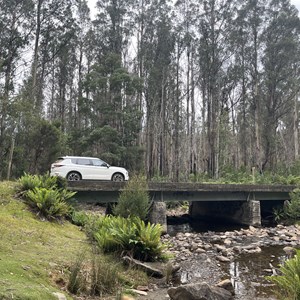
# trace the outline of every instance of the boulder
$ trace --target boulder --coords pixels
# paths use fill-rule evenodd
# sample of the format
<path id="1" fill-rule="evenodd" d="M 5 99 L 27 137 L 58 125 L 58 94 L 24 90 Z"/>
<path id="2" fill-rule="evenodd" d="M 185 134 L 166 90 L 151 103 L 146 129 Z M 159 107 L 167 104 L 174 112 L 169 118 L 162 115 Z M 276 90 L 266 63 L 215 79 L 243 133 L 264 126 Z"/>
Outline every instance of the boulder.
<path id="1" fill-rule="evenodd" d="M 228 300 L 232 299 L 232 294 L 228 291 L 222 288 L 215 286 L 211 286 L 204 282 L 203 283 L 189 284 L 180 286 L 175 288 L 171 288 L 168 290 L 168 294 L 172 300 Z"/>

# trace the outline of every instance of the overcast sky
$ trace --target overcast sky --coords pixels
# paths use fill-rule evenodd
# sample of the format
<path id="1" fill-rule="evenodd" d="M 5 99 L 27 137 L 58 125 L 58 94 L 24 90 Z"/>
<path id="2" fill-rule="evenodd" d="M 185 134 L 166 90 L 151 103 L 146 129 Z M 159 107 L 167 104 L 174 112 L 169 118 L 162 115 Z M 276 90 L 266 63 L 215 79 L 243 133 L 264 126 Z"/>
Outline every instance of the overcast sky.
<path id="1" fill-rule="evenodd" d="M 94 10 L 95 4 L 97 0 L 88 0 L 89 5 L 91 10 L 91 14 L 93 17 L 94 13 L 92 12 L 93 8 Z M 291 0 L 291 3 L 296 6 L 299 12 L 300 12 L 300 0 Z"/>

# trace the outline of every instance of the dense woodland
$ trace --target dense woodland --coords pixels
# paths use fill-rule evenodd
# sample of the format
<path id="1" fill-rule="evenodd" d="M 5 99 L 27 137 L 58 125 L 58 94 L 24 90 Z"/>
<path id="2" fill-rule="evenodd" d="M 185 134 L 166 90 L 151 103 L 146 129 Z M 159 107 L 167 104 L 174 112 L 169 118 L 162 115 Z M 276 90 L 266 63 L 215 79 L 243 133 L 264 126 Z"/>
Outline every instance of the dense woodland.
<path id="1" fill-rule="evenodd" d="M 164 177 L 176 181 L 187 180 L 199 173 L 216 179 L 228 170 L 250 170 L 254 167 L 261 172 L 277 170 L 283 166 L 289 168 L 299 161 L 300 22 L 297 9 L 287 0 L 98 0 L 95 17 L 91 20 L 87 0 L 0 0 L 0 179 L 19 177 L 23 172 L 45 173 L 58 155 L 74 155 L 97 156 L 111 164 L 121 165 L 132 171 L 145 172 L 149 178 Z"/>

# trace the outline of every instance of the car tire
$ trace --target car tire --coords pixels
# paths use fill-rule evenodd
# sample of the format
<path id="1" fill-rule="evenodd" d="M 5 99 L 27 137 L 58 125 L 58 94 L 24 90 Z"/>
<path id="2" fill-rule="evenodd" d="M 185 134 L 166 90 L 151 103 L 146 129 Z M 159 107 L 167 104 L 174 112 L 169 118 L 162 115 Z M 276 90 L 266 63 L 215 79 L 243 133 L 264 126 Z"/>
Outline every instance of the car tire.
<path id="1" fill-rule="evenodd" d="M 69 181 L 78 181 L 82 179 L 81 176 L 81 174 L 77 172 L 73 171 L 69 173 L 68 172 L 67 179 Z"/>
<path id="2" fill-rule="evenodd" d="M 120 173 L 115 173 L 114 175 L 113 173 L 112 180 L 112 181 L 119 182 L 121 182 L 125 180 L 124 177 L 124 175 Z"/>

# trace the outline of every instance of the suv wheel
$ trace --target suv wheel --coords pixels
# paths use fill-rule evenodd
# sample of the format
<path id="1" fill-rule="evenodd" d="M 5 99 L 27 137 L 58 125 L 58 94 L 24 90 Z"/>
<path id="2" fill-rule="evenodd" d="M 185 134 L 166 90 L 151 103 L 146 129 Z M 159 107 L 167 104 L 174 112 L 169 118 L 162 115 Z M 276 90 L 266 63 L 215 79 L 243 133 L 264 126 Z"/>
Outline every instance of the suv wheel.
<path id="1" fill-rule="evenodd" d="M 68 172 L 67 179 L 69 181 L 77 181 L 81 180 L 81 175 L 77 172 L 70 172 L 69 174 Z"/>
<path id="2" fill-rule="evenodd" d="M 124 176 L 120 173 L 115 173 L 112 177 L 112 181 L 120 182 L 124 181 Z"/>

